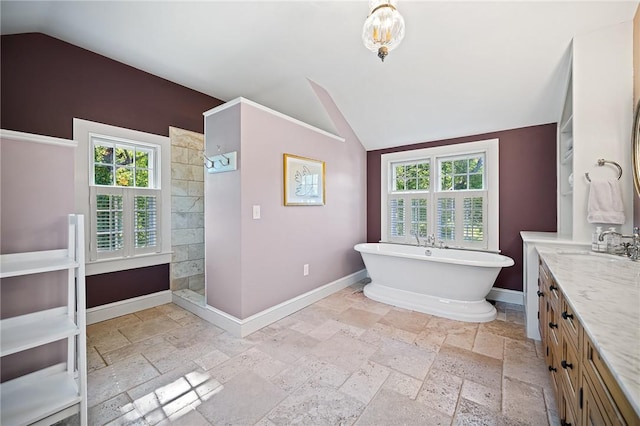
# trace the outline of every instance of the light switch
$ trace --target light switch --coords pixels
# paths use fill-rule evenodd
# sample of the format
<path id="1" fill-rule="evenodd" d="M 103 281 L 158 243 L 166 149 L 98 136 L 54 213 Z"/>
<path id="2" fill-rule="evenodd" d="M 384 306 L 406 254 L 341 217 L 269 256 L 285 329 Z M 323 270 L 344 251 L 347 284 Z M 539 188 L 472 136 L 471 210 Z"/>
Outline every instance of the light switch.
<path id="1" fill-rule="evenodd" d="M 260 205 L 253 205 L 253 219 L 260 219 L 261 215 L 260 209 Z"/>

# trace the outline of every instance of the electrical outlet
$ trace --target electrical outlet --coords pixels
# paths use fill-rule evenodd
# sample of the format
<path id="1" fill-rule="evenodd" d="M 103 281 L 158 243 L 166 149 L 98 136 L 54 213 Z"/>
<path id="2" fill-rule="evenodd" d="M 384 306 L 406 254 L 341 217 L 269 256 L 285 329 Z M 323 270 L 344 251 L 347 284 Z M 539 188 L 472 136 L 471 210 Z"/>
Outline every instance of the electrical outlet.
<path id="1" fill-rule="evenodd" d="M 303 276 L 308 276 L 309 274 L 309 264 L 304 264 L 303 269 Z"/>
<path id="2" fill-rule="evenodd" d="M 260 219 L 261 215 L 261 212 L 260 205 L 253 205 L 253 219 Z"/>

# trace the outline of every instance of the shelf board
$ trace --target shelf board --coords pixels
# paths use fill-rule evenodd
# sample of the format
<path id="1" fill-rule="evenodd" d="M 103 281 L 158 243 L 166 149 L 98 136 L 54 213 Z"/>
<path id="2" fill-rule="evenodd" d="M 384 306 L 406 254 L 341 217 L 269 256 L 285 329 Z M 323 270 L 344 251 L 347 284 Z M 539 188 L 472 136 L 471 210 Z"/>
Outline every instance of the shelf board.
<path id="1" fill-rule="evenodd" d="M 0 356 L 5 356 L 42 345 L 71 337 L 79 333 L 79 328 L 69 317 L 66 312 L 66 307 L 62 307 L 6 319 L 0 321 Z"/>
<path id="2" fill-rule="evenodd" d="M 0 403 L 2 407 L 0 423 L 4 425 L 17 425 L 30 424 L 50 416 L 64 409 L 79 403 L 81 399 L 76 382 L 70 373 L 64 371 L 62 367 L 56 366 L 9 381 L 0 384 Z"/>
<path id="3" fill-rule="evenodd" d="M 561 127 L 560 128 L 561 133 L 568 133 L 572 132 L 572 129 L 573 113 L 565 122 L 561 123 Z"/>
<path id="4" fill-rule="evenodd" d="M 77 261 L 68 256 L 68 250 L 64 249 L 23 253 L 8 254 L 0 256 L 0 278 L 5 278 L 24 275 L 40 273 L 74 268 L 79 266 Z"/>
<path id="5" fill-rule="evenodd" d="M 573 149 L 573 138 L 572 134 L 564 134 L 566 135 L 562 144 L 564 148 L 565 152 Z"/>
<path id="6" fill-rule="evenodd" d="M 571 150 L 571 151 L 567 156 L 566 151 L 562 158 L 561 163 L 563 165 L 567 164 L 571 162 L 573 158 L 573 150 Z"/>

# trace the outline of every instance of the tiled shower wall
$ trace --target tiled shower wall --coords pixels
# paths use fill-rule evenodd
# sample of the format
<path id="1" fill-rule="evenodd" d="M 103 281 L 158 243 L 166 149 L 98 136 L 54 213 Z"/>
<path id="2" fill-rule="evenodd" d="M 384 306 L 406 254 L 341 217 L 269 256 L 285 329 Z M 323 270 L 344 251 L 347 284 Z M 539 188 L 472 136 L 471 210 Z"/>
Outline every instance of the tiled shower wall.
<path id="1" fill-rule="evenodd" d="M 172 248 L 173 252 L 171 266 L 171 280 L 170 287 L 172 291 L 187 289 L 202 293 L 204 289 L 204 178 L 203 156 L 204 135 L 170 126 L 172 187 L 171 208 Z"/>

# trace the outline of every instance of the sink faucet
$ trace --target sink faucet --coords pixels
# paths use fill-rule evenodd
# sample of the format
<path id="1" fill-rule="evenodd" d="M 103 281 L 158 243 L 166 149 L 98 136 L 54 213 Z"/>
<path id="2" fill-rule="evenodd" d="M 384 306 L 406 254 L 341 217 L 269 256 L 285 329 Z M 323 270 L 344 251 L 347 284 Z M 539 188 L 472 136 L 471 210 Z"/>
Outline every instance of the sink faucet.
<path id="1" fill-rule="evenodd" d="M 624 236 L 620 233 L 616 231 L 607 230 L 600 233 L 598 239 L 600 241 L 604 241 L 604 237 L 607 235 L 617 235 L 621 237 L 623 237 Z"/>
<path id="2" fill-rule="evenodd" d="M 629 239 L 632 241 L 625 244 L 627 255 L 630 259 L 635 261 L 640 258 L 640 227 L 633 227 L 633 234 L 628 236 L 622 235 L 621 239 L 622 238 Z"/>
<path id="3" fill-rule="evenodd" d="M 633 235 L 624 235 L 618 232 L 609 230 L 600 233 L 598 240 L 600 241 L 604 241 L 604 235 L 617 235 L 625 239 L 629 239 L 632 241 L 629 243 L 625 243 L 624 246 L 625 247 L 627 256 L 632 260 L 637 261 L 640 257 L 640 227 L 633 227 Z"/>

